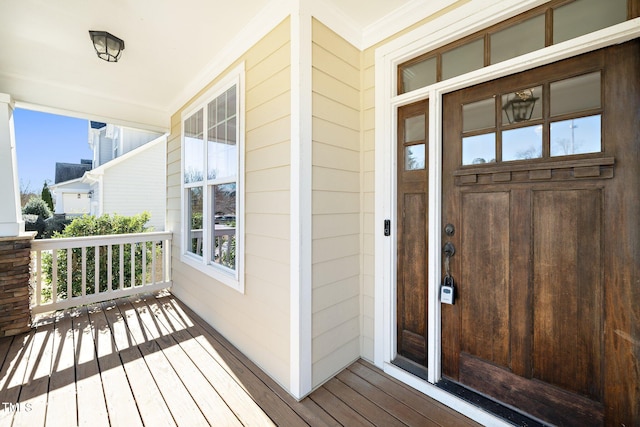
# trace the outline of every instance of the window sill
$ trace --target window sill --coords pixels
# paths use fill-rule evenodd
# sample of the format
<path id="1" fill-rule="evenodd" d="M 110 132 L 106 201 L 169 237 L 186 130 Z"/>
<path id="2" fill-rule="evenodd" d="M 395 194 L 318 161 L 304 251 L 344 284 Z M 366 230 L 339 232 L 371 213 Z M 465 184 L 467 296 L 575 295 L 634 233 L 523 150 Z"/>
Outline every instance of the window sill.
<path id="1" fill-rule="evenodd" d="M 193 256 L 189 254 L 181 254 L 180 261 L 189 266 L 210 277 L 218 282 L 231 288 L 244 295 L 244 283 L 242 278 L 237 279 L 232 275 L 223 270 L 210 265 L 205 265 L 202 258 L 197 256 Z"/>

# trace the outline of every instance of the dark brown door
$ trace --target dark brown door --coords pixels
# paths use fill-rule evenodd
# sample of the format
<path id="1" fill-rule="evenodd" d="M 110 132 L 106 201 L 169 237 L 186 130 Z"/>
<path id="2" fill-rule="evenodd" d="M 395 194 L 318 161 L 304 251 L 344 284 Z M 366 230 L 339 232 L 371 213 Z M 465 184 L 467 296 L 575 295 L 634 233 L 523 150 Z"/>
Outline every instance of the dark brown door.
<path id="1" fill-rule="evenodd" d="M 398 238 L 397 271 L 397 355 L 427 367 L 427 305 L 428 301 L 427 282 L 428 269 L 427 264 L 428 219 L 427 176 L 428 151 L 427 146 L 428 100 L 400 108 L 398 114 L 399 121 L 398 132 L 398 225 L 397 232 Z"/>
<path id="2" fill-rule="evenodd" d="M 640 425 L 640 77 L 640 44 L 637 40 L 445 95 L 443 114 L 443 223 L 455 224 L 454 236 L 442 234 L 443 242 L 451 241 L 457 249 L 450 263 L 457 290 L 456 305 L 442 305 L 442 376 L 540 419 L 559 425 Z"/>

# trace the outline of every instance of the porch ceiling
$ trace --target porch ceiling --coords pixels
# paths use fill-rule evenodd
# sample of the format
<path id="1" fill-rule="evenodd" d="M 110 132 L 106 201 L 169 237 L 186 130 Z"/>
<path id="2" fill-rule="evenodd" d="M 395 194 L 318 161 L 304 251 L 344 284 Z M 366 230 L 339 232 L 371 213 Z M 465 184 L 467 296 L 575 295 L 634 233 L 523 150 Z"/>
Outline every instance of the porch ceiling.
<path id="1" fill-rule="evenodd" d="M 288 7 L 297 2 L 277 0 L 243 0 L 239 2 L 212 0 L 159 1 L 155 0 L 107 0 L 100 2 L 93 0 L 22 0 L 0 2 L 0 93 L 8 93 L 17 101 L 45 111 L 65 112 L 72 115 L 123 124 L 132 124 L 156 130 L 167 129 L 170 111 L 189 94 L 184 92 L 224 53 L 225 48 L 258 16 Z M 323 0 L 319 4 L 314 0 L 314 7 L 329 8 L 362 35 L 365 28 L 415 0 Z M 125 41 L 125 49 L 119 63 L 108 63 L 97 58 L 89 38 L 88 30 L 106 30 Z"/>

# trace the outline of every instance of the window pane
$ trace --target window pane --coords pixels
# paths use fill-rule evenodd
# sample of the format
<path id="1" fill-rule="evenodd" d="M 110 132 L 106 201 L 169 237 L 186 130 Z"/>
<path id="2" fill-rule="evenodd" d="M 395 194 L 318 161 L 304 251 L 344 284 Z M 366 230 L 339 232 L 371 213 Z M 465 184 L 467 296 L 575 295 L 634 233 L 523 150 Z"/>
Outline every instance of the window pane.
<path id="1" fill-rule="evenodd" d="M 542 113 L 543 104 L 542 95 L 542 85 L 534 88 L 525 89 L 502 95 L 502 121 L 503 125 L 514 123 L 519 123 L 524 121 L 542 119 Z"/>
<path id="2" fill-rule="evenodd" d="M 463 105 L 463 130 L 464 132 L 495 127 L 495 100 L 492 96 L 492 98 Z"/>
<path id="3" fill-rule="evenodd" d="M 533 159 L 542 157 L 542 126 L 538 125 L 504 131 L 502 132 L 502 160 L 507 161 Z"/>
<path id="4" fill-rule="evenodd" d="M 529 52 L 531 52 L 545 47 L 545 15 L 541 15 L 510 27 L 491 35 L 490 39 L 491 59 L 491 65 Z"/>
<path id="5" fill-rule="evenodd" d="M 184 165 L 185 174 L 183 182 L 188 183 L 198 182 L 203 180 L 203 150 L 204 146 L 203 135 L 203 110 L 200 110 L 188 118 L 184 122 L 185 141 L 184 156 L 185 154 Z"/>
<path id="6" fill-rule="evenodd" d="M 418 145 L 407 146 L 405 149 L 405 170 L 420 170 L 425 168 L 425 144 L 416 144 Z"/>
<path id="7" fill-rule="evenodd" d="M 430 58 L 405 67 L 401 67 L 402 89 L 399 93 L 405 93 L 420 88 L 425 87 L 436 82 L 437 80 L 437 64 L 436 57 Z"/>
<path id="8" fill-rule="evenodd" d="M 211 261 L 216 264 L 222 265 L 235 271 L 236 265 L 236 183 L 213 185 L 212 210 L 214 213 L 214 226 L 212 242 Z"/>
<path id="9" fill-rule="evenodd" d="M 188 205 L 188 216 L 187 220 L 189 225 L 189 243 L 187 251 L 197 255 L 202 256 L 203 246 L 203 200 L 202 187 L 197 187 L 187 189 Z"/>
<path id="10" fill-rule="evenodd" d="M 601 151 L 601 115 L 592 116 L 556 122 L 551 124 L 550 133 L 550 148 L 551 156 L 558 156 L 599 152 Z"/>
<path id="11" fill-rule="evenodd" d="M 462 138 L 462 164 L 465 165 L 489 163 L 495 162 L 495 133 L 493 133 Z"/>
<path id="12" fill-rule="evenodd" d="M 208 154 L 207 158 L 208 168 L 208 179 L 219 179 L 227 177 L 233 177 L 237 175 L 237 168 L 238 162 L 237 158 L 236 113 L 236 103 L 235 86 L 230 89 L 209 103 L 208 108 L 209 125 L 208 140 Z"/>
<path id="13" fill-rule="evenodd" d="M 466 44 L 442 54 L 442 79 L 444 80 L 475 70 L 482 68 L 484 65 L 484 43 L 483 38 Z"/>
<path id="14" fill-rule="evenodd" d="M 407 118 L 405 120 L 405 133 L 404 142 L 422 141 L 425 140 L 425 115 L 423 114 L 418 116 Z"/>
<path id="15" fill-rule="evenodd" d="M 578 0 L 574 2 L 558 8 L 553 11 L 553 43 L 555 44 L 617 24 L 625 21 L 627 17 L 627 0 Z"/>
<path id="16" fill-rule="evenodd" d="M 552 83 L 550 84 L 551 96 L 551 115 L 556 116 L 562 114 L 577 112 L 601 107 L 600 73 L 596 72 Z"/>

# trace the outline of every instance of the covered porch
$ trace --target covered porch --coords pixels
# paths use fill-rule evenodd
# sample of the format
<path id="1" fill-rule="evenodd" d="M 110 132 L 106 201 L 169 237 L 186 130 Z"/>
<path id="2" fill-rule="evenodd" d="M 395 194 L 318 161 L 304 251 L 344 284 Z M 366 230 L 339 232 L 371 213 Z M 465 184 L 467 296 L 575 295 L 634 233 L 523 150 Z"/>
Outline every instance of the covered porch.
<path id="1" fill-rule="evenodd" d="M 366 361 L 358 360 L 299 403 L 281 387 L 171 293 L 164 292 L 135 296 L 39 315 L 31 332 L 0 339 L 0 425 L 60 426 L 83 425 L 168 425 L 191 426 L 209 425 L 350 426 L 473 426 L 477 424 L 439 403 L 397 381 Z"/>

